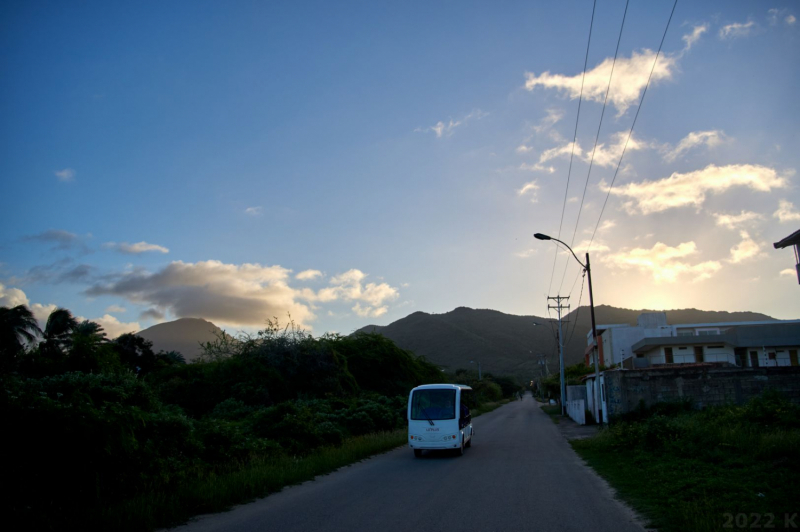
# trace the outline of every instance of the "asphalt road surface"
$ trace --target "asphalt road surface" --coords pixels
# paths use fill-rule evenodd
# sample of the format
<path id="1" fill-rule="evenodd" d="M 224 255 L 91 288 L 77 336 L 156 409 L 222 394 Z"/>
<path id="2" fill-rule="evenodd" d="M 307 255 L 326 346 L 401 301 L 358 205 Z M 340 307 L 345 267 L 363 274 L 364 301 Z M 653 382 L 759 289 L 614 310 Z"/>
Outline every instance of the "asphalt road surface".
<path id="1" fill-rule="evenodd" d="M 582 531 L 608 532 L 644 531 L 632 512 L 615 500 L 607 485 L 577 456 L 552 422 L 528 394 L 523 401 L 516 401 L 474 419 L 475 440 L 462 457 L 446 452 L 426 452 L 422 458 L 414 458 L 412 449 L 404 447 L 373 458 L 249 504 L 240 506 L 227 513 L 204 516 L 176 530 L 189 532 L 212 531 L 274 531 L 278 532 L 309 531 L 452 532 L 465 531 Z"/>

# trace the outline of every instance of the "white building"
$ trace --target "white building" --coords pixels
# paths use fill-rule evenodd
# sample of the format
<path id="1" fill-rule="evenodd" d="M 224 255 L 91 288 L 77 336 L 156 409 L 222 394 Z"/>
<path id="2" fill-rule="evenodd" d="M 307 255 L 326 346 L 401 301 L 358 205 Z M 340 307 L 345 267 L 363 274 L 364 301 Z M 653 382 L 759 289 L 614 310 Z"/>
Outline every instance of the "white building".
<path id="1" fill-rule="evenodd" d="M 717 362 L 743 367 L 797 366 L 800 349 L 800 320 L 711 323 L 668 325 L 665 312 L 640 314 L 637 326 L 621 325 L 598 325 L 600 362 L 608 366 L 619 366 L 632 369 L 657 365 Z M 587 364 L 594 344 L 591 330 L 587 336 Z"/>

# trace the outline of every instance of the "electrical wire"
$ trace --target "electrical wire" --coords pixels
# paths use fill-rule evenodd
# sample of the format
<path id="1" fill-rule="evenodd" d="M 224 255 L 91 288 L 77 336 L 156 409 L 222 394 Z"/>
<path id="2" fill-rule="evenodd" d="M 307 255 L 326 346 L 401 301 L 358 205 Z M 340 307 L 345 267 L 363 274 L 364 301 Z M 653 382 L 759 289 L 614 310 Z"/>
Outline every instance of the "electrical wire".
<path id="1" fill-rule="evenodd" d="M 677 5 L 678 0 L 675 0 L 672 10 L 665 29 L 646 85 L 641 98 L 632 124 L 621 154 L 612 180 L 607 192 L 605 200 L 590 240 L 588 249 L 590 248 L 597 231 L 616 179 L 626 150 L 645 98 L 648 89 L 651 81 L 653 72 L 657 63 L 661 50 Z"/>
<path id="2" fill-rule="evenodd" d="M 626 2 L 613 60 L 599 122 L 586 179 L 582 196 L 572 237 L 570 244 L 571 248 L 574 244 L 575 238 L 579 224 L 592 169 L 603 121 L 604 115 L 606 109 L 615 67 L 616 61 L 618 57 L 619 50 L 630 0 L 626 0 Z M 566 262 L 558 292 L 561 291 L 569 262 Z"/>
<path id="3" fill-rule="evenodd" d="M 582 100 L 582 95 L 584 87 L 585 75 L 588 63 L 588 57 L 590 46 L 596 7 L 596 0 L 594 0 L 589 33 L 587 44 L 580 92 L 573 139 L 568 175 L 566 185 L 558 234 L 557 238 L 560 239 L 567 200 L 576 140 Z M 554 256 L 554 260 L 548 292 L 548 296 L 551 292 L 553 279 L 557 261 L 558 252 L 557 249 Z"/>

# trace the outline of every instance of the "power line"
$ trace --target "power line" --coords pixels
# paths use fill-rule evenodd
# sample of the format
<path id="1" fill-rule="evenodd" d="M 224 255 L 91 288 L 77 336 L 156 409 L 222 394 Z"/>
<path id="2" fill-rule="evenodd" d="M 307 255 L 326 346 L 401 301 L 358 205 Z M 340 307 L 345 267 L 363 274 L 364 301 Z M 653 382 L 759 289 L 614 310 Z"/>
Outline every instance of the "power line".
<path id="1" fill-rule="evenodd" d="M 565 345 L 569 345 L 574 334 L 578 323 L 579 315 L 580 314 L 583 289 L 586 283 L 582 281 L 581 290 L 575 318 L 571 333 L 570 334 Z M 583 277 L 585 281 L 586 276 L 584 269 Z"/>
<path id="2" fill-rule="evenodd" d="M 596 0 L 594 0 L 590 24 L 590 29 L 587 44 L 582 79 L 578 108 L 575 125 L 568 175 L 566 185 L 558 234 L 558 238 L 560 239 L 567 199 L 575 146 L 577 135 L 578 126 L 586 71 L 588 63 L 588 56 L 589 52 L 594 19 L 596 7 Z M 556 249 L 554 257 L 554 261 L 553 265 L 548 293 L 549 294 L 552 288 L 552 283 L 558 255 L 558 250 Z"/>
<path id="3" fill-rule="evenodd" d="M 665 29 L 646 85 L 644 90 L 632 124 L 617 165 L 612 181 L 610 185 L 596 225 L 589 243 L 590 248 L 605 210 L 605 209 L 620 168 L 626 150 L 645 97 L 651 81 L 652 75 L 658 60 L 667 33 L 677 5 L 677 0 L 675 0 L 672 10 Z"/>
<path id="4" fill-rule="evenodd" d="M 623 16 L 615 51 L 604 101 L 598 126 L 584 188 L 571 241 L 570 246 L 574 245 L 575 238 L 579 224 L 592 169 L 600 134 L 611 85 L 616 62 L 619 50 L 629 4 L 629 0 L 626 0 L 626 4 Z M 565 266 L 559 290 L 560 292 L 564 280 L 569 263 L 569 261 Z"/>

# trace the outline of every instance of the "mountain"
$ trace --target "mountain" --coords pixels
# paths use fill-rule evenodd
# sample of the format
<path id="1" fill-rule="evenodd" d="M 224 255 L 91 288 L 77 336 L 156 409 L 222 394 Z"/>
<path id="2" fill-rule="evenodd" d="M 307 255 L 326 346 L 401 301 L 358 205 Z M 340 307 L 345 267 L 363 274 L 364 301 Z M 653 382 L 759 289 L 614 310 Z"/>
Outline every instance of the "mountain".
<path id="1" fill-rule="evenodd" d="M 460 307 L 443 314 L 413 313 L 386 326 L 368 325 L 355 332 L 378 332 L 391 339 L 401 347 L 423 356 L 428 360 L 447 369 L 469 368 L 476 369 L 479 361 L 482 371 L 503 375 L 515 375 L 524 380 L 528 380 L 537 373 L 538 360 L 546 360 L 550 372 L 558 371 L 557 322 L 543 317 L 510 315 L 494 310 Z M 582 306 L 565 316 L 562 324 L 565 341 L 565 364 L 570 365 L 583 361 L 587 341 L 586 337 L 591 329 L 590 307 Z M 748 312 L 724 312 L 682 309 L 666 311 L 668 324 L 697 323 L 712 323 L 742 321 L 764 321 L 774 319 L 763 314 Z M 633 310 L 602 305 L 595 307 L 597 325 L 626 324 L 636 325 L 639 314 L 652 310 Z"/>
<path id="2" fill-rule="evenodd" d="M 216 340 L 218 334 L 223 334 L 222 330 L 212 323 L 201 318 L 182 318 L 174 321 L 158 324 L 136 333 L 137 335 L 153 342 L 153 350 L 157 352 L 162 350 L 167 351 L 177 351 L 184 355 L 187 362 L 198 358 L 202 351 L 199 344 Z"/>

